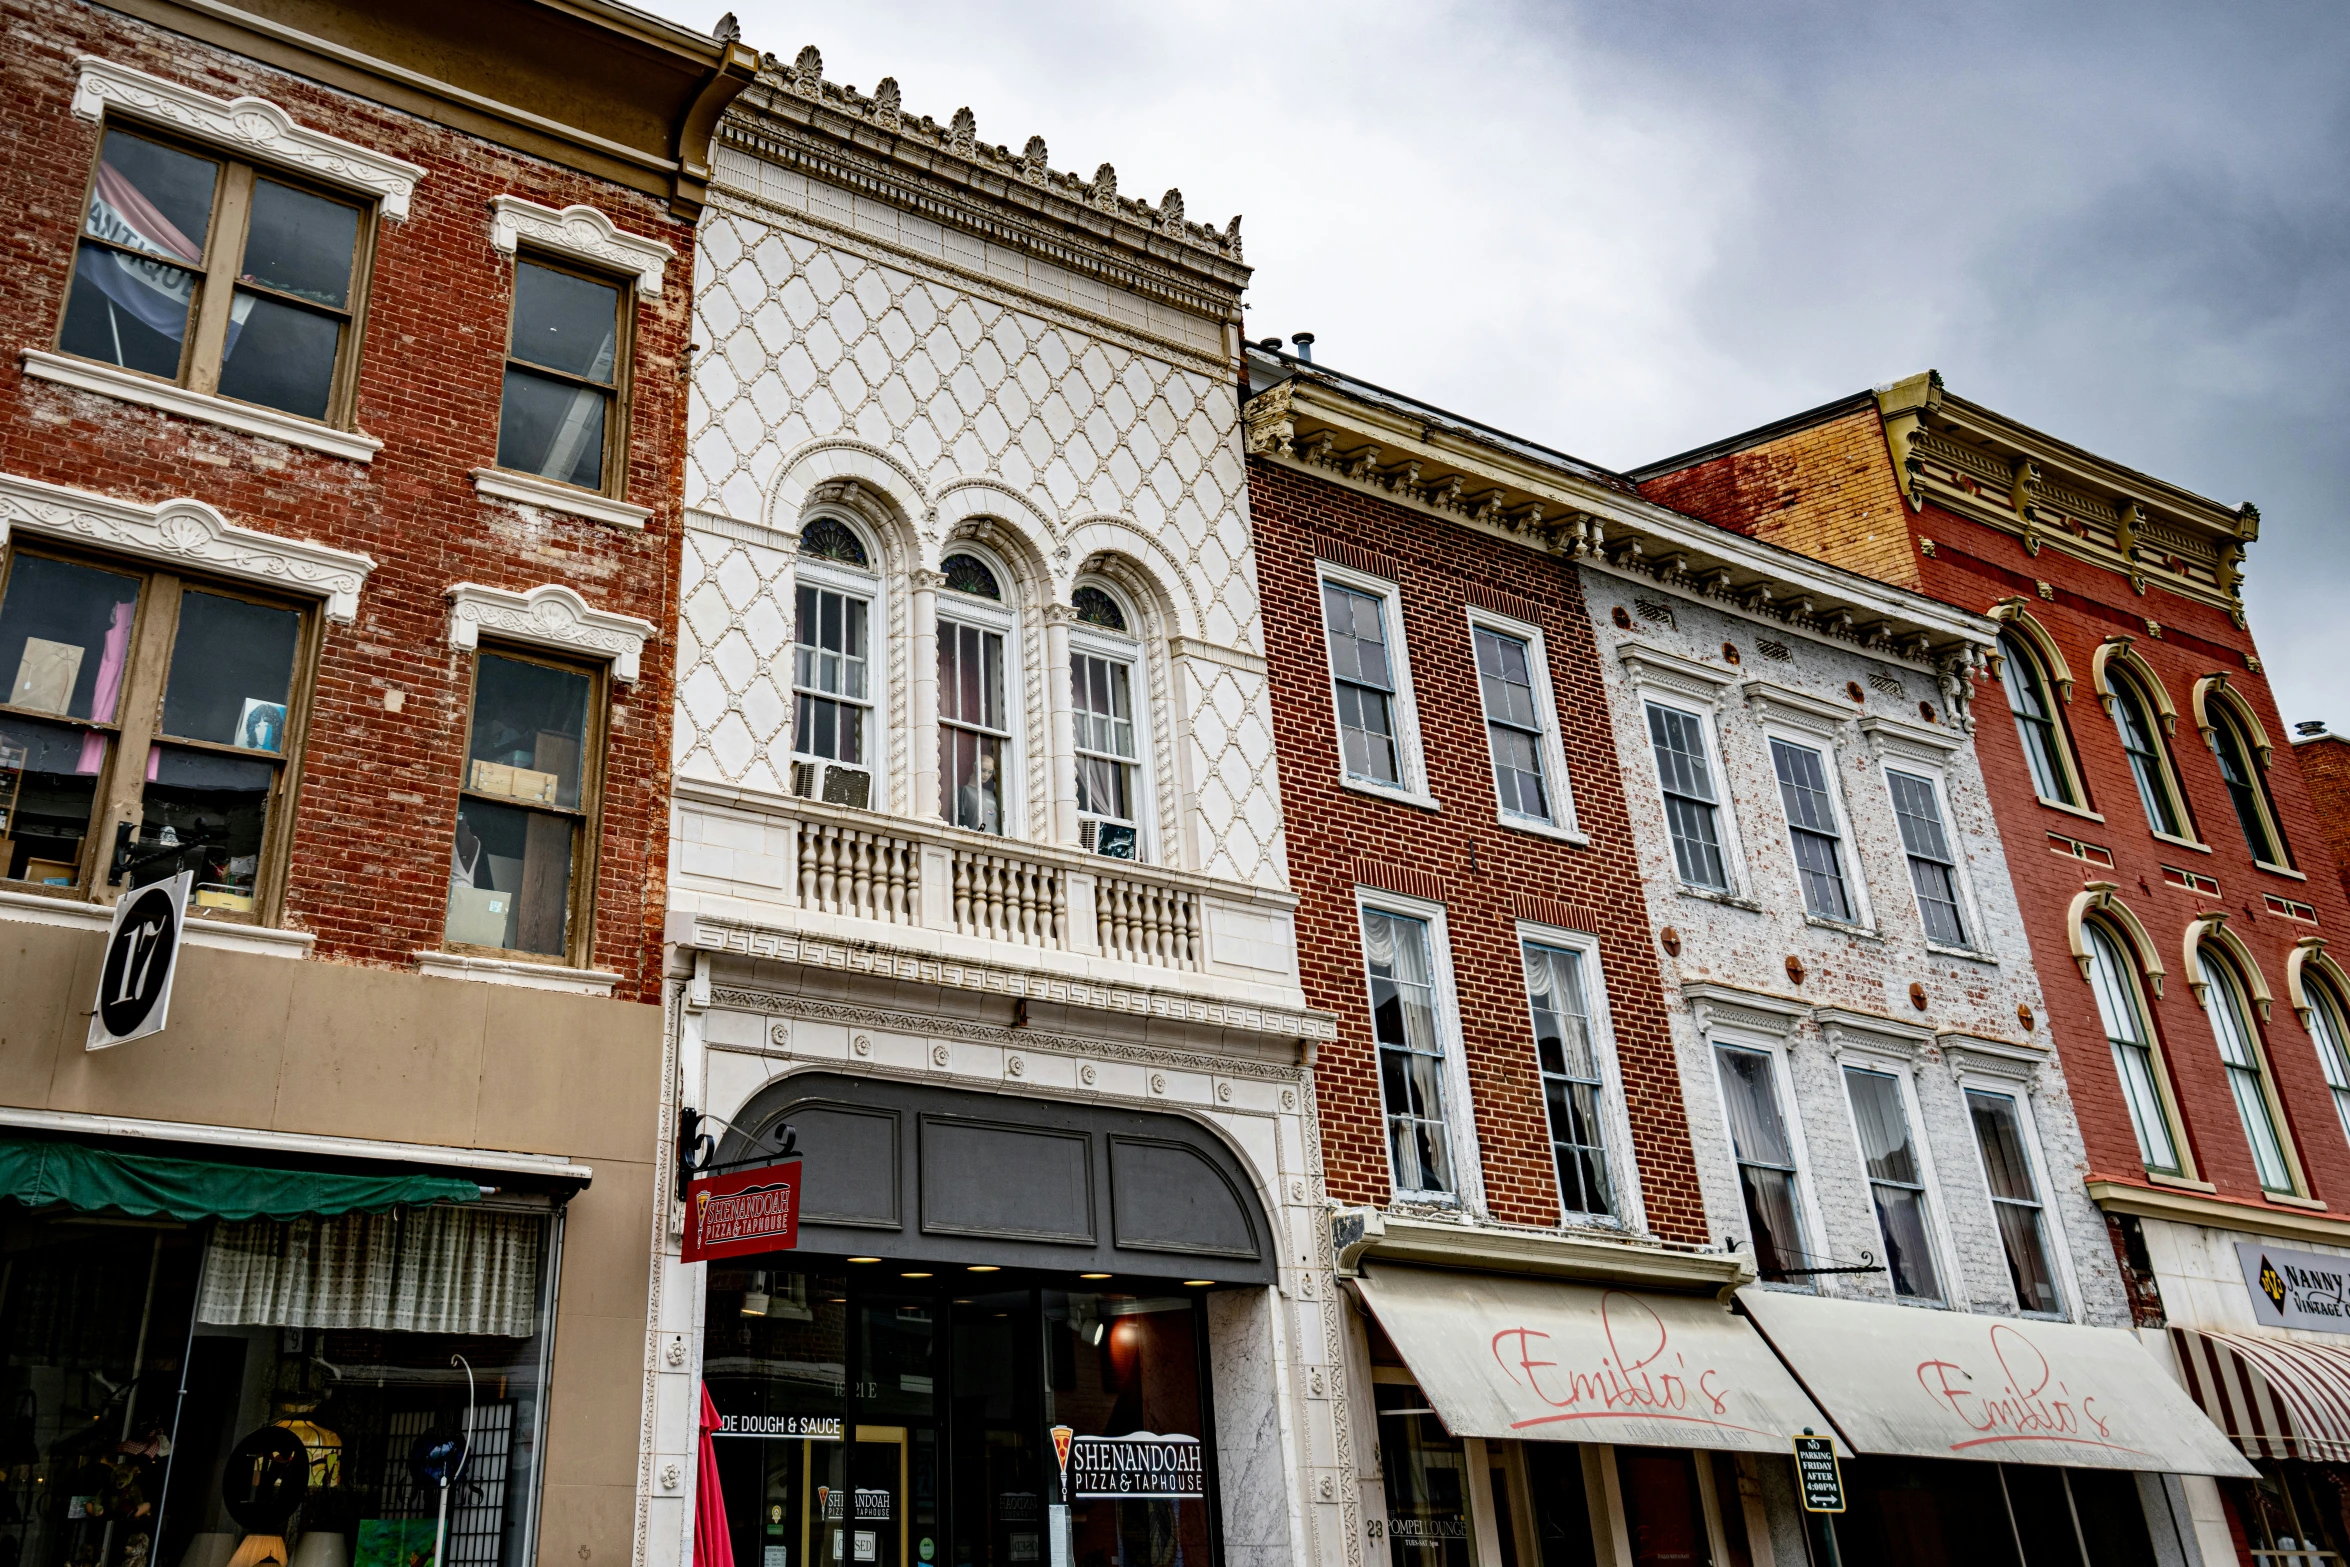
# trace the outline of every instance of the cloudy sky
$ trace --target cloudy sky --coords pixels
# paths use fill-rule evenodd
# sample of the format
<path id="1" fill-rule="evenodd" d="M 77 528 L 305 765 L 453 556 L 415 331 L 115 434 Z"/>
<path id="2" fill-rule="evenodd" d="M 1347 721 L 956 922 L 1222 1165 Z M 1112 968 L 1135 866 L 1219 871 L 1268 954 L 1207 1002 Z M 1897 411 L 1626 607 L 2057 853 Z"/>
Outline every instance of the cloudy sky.
<path id="1" fill-rule="evenodd" d="M 1070 0 L 868 0 L 854 7 L 752 0 L 653 0 L 655 10 L 702 29 L 734 2 L 748 42 L 787 58 L 815 42 L 831 79 L 865 88 L 896 75 L 909 111 L 943 120 L 967 103 L 990 142 L 1046 137 L 1053 166 L 1086 174 L 1109 160 L 1128 194 L 1180 186 L 1195 220 L 1245 213 L 1251 337 L 1315 331 L 1323 361 L 1596 461 L 1624 468 L 1931 365 L 1962 395 L 2222 502 L 2256 501 L 2264 532 L 2246 567 L 2253 620 L 2287 721 L 2319 717 L 2350 733 L 2350 543 L 2337 516 L 2350 461 L 2350 8 L 2335 3 L 1846 5 L 1769 0 L 1559 0 L 1551 5 L 1164 0 L 1145 6 Z"/>

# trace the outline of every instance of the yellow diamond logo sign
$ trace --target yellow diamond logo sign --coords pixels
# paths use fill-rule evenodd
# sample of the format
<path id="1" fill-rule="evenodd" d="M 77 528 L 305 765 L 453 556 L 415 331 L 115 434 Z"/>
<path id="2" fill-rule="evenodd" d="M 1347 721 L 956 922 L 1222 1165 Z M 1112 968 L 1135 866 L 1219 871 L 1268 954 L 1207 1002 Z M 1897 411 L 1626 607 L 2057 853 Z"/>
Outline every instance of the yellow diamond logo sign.
<path id="1" fill-rule="evenodd" d="M 2271 1262 L 2263 1255 L 2258 1276 L 2259 1286 L 2274 1308 L 2281 1313 L 2284 1309 L 2287 1295 L 2287 1287 L 2284 1280 Z"/>

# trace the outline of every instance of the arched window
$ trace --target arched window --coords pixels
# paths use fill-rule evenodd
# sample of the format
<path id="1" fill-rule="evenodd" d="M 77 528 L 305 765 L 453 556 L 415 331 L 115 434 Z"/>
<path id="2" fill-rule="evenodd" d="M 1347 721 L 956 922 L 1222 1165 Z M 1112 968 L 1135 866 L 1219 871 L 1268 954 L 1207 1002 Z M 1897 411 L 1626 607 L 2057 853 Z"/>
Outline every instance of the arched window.
<path id="1" fill-rule="evenodd" d="M 2047 673 L 2036 651 L 2012 630 L 1999 634 L 2002 679 L 2037 795 L 2073 807 L 2084 804 L 2073 781 L 2065 737 Z"/>
<path id="2" fill-rule="evenodd" d="M 2086 946 L 2088 976 L 2111 1048 L 2145 1169 L 2170 1174 L 2185 1173 L 2169 1110 L 2162 1064 L 2144 1004 L 2137 963 L 2126 954 L 2127 946 L 2100 922 L 2085 921 L 2082 928 Z"/>
<path id="3" fill-rule="evenodd" d="M 2311 979 L 2306 982 L 2308 1028 L 2314 1041 L 2323 1074 L 2328 1085 L 2346 1136 L 2350 1136 L 2350 1026 L 2346 1026 L 2343 1003 L 2331 984 Z"/>
<path id="4" fill-rule="evenodd" d="M 2254 761 L 2254 749 L 2246 737 L 2241 718 L 2223 701 L 2214 700 L 2209 704 L 2210 741 L 2239 824 L 2255 860 L 2271 865 L 2288 866 L 2287 850 L 2277 828 L 2264 783 Z"/>
<path id="5" fill-rule="evenodd" d="M 2114 719 L 2149 824 L 2156 832 L 2173 837 L 2185 837 L 2183 812 L 2179 809 L 2171 766 L 2154 714 L 2155 710 L 2136 678 L 2118 669 L 2108 669 L 2106 676 Z"/>
<path id="6" fill-rule="evenodd" d="M 878 588 L 864 540 L 842 519 L 822 515 L 803 524 L 797 568 L 793 669 L 792 788 L 797 795 L 860 808 L 871 807 L 874 759 L 872 611 Z"/>
<path id="7" fill-rule="evenodd" d="M 2205 946 L 2198 947 L 2197 961 L 2204 984 L 2204 1003 L 2228 1076 L 2230 1088 L 2252 1153 L 2258 1179 L 2265 1190 L 2291 1194 L 2297 1190 L 2259 1040 L 2240 982 L 2232 965 Z"/>
<path id="8" fill-rule="evenodd" d="M 1070 637 L 1070 673 L 1080 845 L 1104 856 L 1129 860 L 1147 858 L 1146 772 L 1141 745 L 1147 734 L 1147 678 L 1139 644 L 1126 633 L 1133 618 L 1116 593 L 1097 583 L 1081 583 L 1071 596 L 1079 617 Z"/>
<path id="9" fill-rule="evenodd" d="M 1006 832 L 1014 730 L 1005 664 L 1014 623 L 1001 606 L 1001 580 L 995 568 L 975 554 L 958 551 L 941 562 L 949 596 L 941 598 L 937 620 L 940 799 L 941 817 L 959 826 L 986 833 Z"/>

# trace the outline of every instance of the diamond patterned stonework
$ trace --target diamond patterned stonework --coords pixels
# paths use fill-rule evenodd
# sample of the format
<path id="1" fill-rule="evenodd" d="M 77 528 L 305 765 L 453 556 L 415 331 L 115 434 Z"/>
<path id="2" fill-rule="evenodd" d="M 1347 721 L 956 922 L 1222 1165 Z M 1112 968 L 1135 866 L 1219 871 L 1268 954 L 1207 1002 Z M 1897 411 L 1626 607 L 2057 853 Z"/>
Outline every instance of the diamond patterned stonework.
<path id="1" fill-rule="evenodd" d="M 696 341 L 685 496 L 697 515 L 685 542 L 681 575 L 675 751 L 681 776 L 780 794 L 790 785 L 790 658 L 796 534 L 810 508 L 829 502 L 865 519 L 883 557 L 876 654 L 884 697 L 876 805 L 912 806 L 907 571 L 933 568 L 956 537 L 981 538 L 1016 576 L 1019 734 L 1026 785 L 1018 836 L 1050 835 L 1044 607 L 1066 604 L 1080 570 L 1107 570 L 1159 600 L 1144 613 L 1160 633 L 1152 664 L 1164 862 L 1267 887 L 1286 883 L 1236 399 L 1228 367 L 1195 344 L 1161 340 L 824 226 L 773 198 L 777 171 L 727 148 L 696 258 Z"/>

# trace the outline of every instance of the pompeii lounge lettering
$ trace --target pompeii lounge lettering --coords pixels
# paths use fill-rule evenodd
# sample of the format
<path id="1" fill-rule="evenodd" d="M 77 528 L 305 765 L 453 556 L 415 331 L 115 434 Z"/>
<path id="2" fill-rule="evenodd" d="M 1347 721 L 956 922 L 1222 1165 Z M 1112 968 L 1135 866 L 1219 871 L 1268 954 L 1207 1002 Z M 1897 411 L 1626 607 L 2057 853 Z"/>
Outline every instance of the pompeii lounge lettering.
<path id="1" fill-rule="evenodd" d="M 1950 1443 L 1952 1453 L 2002 1443 L 2053 1443 L 2086 1445 L 2135 1454 L 2141 1451 L 2113 1439 L 2109 1422 L 2098 1414 L 2094 1392 L 2074 1393 L 2026 1333 L 2002 1322 L 1989 1328 L 1989 1348 L 1999 1370 L 1995 1381 L 1987 1371 L 1981 1378 L 1958 1361 L 1930 1357 L 1916 1364 L 1916 1377 L 1924 1391 L 1978 1435 Z"/>
<path id="2" fill-rule="evenodd" d="M 1718 1369 L 1710 1365 L 1692 1366 L 1655 1310 L 1634 1294 L 1610 1290 L 1601 1295 L 1600 1314 L 1606 1352 L 1582 1364 L 1536 1357 L 1547 1354 L 1552 1335 L 1520 1325 L 1493 1334 L 1489 1350 L 1507 1375 L 1556 1412 L 1512 1421 L 1512 1429 L 1604 1418 L 1665 1420 L 1768 1435 L 1729 1419 L 1732 1388 Z"/>

